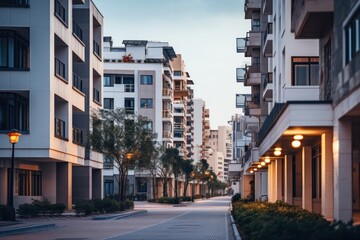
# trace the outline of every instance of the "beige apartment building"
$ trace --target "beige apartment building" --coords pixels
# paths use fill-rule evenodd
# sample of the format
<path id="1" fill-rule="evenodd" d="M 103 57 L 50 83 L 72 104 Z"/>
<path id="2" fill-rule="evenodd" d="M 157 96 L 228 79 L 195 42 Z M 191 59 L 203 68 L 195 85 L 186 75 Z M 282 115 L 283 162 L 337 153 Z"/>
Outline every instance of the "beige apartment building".
<path id="1" fill-rule="evenodd" d="M 53 203 L 64 203 L 69 210 L 77 199 L 102 198 L 102 155 L 86 147 L 86 133 L 90 129 L 90 112 L 102 108 L 102 45 L 103 17 L 91 0 L 80 0 L 30 1 L 2 1 L 0 5 L 0 140 L 0 204 L 5 204 L 9 190 L 8 180 L 11 169 L 11 144 L 6 133 L 15 128 L 21 132 L 20 140 L 15 147 L 14 202 L 15 208 L 20 204 L 29 202 L 33 199 L 42 200 L 47 199 Z"/>

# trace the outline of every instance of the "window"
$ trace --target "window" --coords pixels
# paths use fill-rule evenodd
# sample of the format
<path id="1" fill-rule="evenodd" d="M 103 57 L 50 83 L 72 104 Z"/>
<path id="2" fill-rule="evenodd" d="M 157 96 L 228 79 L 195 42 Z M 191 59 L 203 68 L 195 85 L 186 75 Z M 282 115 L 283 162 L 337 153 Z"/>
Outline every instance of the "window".
<path id="1" fill-rule="evenodd" d="M 134 102 L 134 98 L 125 98 L 124 100 L 124 104 L 125 110 L 127 114 L 134 114 L 134 106 L 135 106 Z"/>
<path id="2" fill-rule="evenodd" d="M 56 76 L 61 78 L 62 79 L 66 80 L 66 74 L 65 65 L 62 61 L 55 57 L 55 74 Z"/>
<path id="3" fill-rule="evenodd" d="M 124 84 L 124 91 L 127 92 L 134 92 L 134 75 L 115 75 L 115 84 Z"/>
<path id="4" fill-rule="evenodd" d="M 23 94 L 1 92 L 0 95 L 0 131 L 8 131 L 12 129 L 17 129 L 21 131 L 29 131 L 29 101 L 28 97 Z"/>
<path id="5" fill-rule="evenodd" d="M 253 19 L 252 22 L 252 31 L 260 31 L 260 19 Z"/>
<path id="6" fill-rule="evenodd" d="M 174 71 L 174 76 L 182 76 L 182 72 L 180 71 Z"/>
<path id="7" fill-rule="evenodd" d="M 147 179 L 145 178 L 136 178 L 137 192 L 147 192 Z"/>
<path id="8" fill-rule="evenodd" d="M 0 0 L 0 7 L 29 7 L 28 0 Z"/>
<path id="9" fill-rule="evenodd" d="M 20 196 L 41 196 L 42 194 L 42 175 L 40 171 L 33 171 L 29 170 L 17 169 L 17 184 L 18 188 L 17 188 L 19 197 Z"/>
<path id="10" fill-rule="evenodd" d="M 114 109 L 114 99 L 112 98 L 104 98 L 104 109 Z"/>
<path id="11" fill-rule="evenodd" d="M 145 126 L 145 128 L 149 130 L 153 130 L 153 122 L 152 121 L 148 121 Z"/>
<path id="12" fill-rule="evenodd" d="M 151 75 L 141 75 L 140 78 L 140 83 L 143 85 L 152 85 L 153 83 L 153 76 Z"/>
<path id="13" fill-rule="evenodd" d="M 67 23 L 66 10 L 64 6 L 60 0 L 55 0 L 55 17 L 56 15 L 58 19 L 66 25 L 67 25 Z"/>
<path id="14" fill-rule="evenodd" d="M 292 60 L 292 67 L 293 71 L 292 78 L 292 84 L 296 86 L 314 86 L 319 85 L 319 58 L 317 57 L 293 57 Z"/>
<path id="15" fill-rule="evenodd" d="M 93 90 L 93 101 L 95 101 L 95 102 L 100 104 L 100 91 L 94 87 Z"/>
<path id="16" fill-rule="evenodd" d="M 153 99 L 149 98 L 141 98 L 140 101 L 140 107 L 143 108 L 153 108 Z"/>
<path id="17" fill-rule="evenodd" d="M 30 50 L 29 45 L 29 41 L 22 36 L 19 35 L 16 31 L 6 30 L 0 30 L 0 70 L 29 70 L 29 58 L 30 60 L 29 53 Z M 24 32 L 28 32 L 27 28 Z"/>
<path id="18" fill-rule="evenodd" d="M 65 128 L 66 124 L 65 121 L 62 120 L 58 118 L 55 118 L 55 137 L 62 138 L 62 139 L 66 139 L 66 126 Z"/>
<path id="19" fill-rule="evenodd" d="M 104 183 L 104 194 L 105 196 L 109 196 L 114 194 L 114 181 L 112 180 L 105 180 Z"/>
<path id="20" fill-rule="evenodd" d="M 345 27 L 344 31 L 345 37 L 345 60 L 346 64 L 350 62 L 355 56 L 355 55 L 359 53 L 360 49 L 360 8 L 355 14 L 355 15 L 349 22 Z"/>
<path id="21" fill-rule="evenodd" d="M 109 157 L 108 156 L 104 156 L 104 160 L 103 167 L 105 169 L 112 169 L 114 168 L 113 164 L 113 160 Z"/>
<path id="22" fill-rule="evenodd" d="M 111 80 L 111 75 L 104 75 L 103 78 L 103 85 L 106 87 L 111 87 L 113 86 L 113 82 Z"/>

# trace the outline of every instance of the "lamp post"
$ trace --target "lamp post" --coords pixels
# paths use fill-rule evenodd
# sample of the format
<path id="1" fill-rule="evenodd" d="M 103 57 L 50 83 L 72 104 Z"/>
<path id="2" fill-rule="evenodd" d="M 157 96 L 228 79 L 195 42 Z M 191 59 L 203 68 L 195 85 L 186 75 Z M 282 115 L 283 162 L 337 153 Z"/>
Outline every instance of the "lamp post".
<path id="1" fill-rule="evenodd" d="M 8 133 L 10 143 L 12 144 L 12 154 L 11 163 L 10 178 L 10 182 L 8 192 L 7 206 L 11 209 L 9 209 L 9 214 L 8 216 L 10 221 L 14 221 L 16 220 L 15 211 L 13 200 L 14 190 L 14 157 L 15 145 L 19 140 L 19 136 L 20 138 L 21 134 L 18 130 L 14 129 Z"/>

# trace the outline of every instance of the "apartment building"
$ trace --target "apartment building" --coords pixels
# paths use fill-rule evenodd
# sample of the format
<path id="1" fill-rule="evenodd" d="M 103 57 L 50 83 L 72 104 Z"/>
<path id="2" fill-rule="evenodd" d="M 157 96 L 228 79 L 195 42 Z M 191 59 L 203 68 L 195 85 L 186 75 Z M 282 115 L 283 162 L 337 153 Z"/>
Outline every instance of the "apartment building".
<path id="1" fill-rule="evenodd" d="M 194 84 L 193 80 L 189 79 L 187 80 L 188 88 L 187 108 L 186 117 L 186 139 L 187 155 L 187 159 L 194 159 L 194 100 L 193 102 L 194 96 L 194 92 L 192 88 L 189 86 Z"/>
<path id="2" fill-rule="evenodd" d="M 9 0 L 0 2 L 0 132 L 0 203 L 5 205 L 8 192 L 8 183 L 10 168 L 11 146 L 6 133 L 13 128 L 18 129 L 22 134 L 15 148 L 14 201 L 15 206 L 36 199 L 40 200 L 47 199 L 53 203 L 64 203 L 70 210 L 74 201 L 81 199 L 102 198 L 102 155 L 86 147 L 86 132 L 90 129 L 90 112 L 102 108 L 102 47 L 103 17 L 92 2 L 78 0 L 26 1 Z"/>
<path id="3" fill-rule="evenodd" d="M 186 158 L 188 154 L 187 137 L 189 136 L 192 140 L 192 132 L 188 136 L 187 126 L 193 126 L 192 117 L 192 113 L 188 114 L 188 101 L 190 109 L 192 105 L 191 101 L 193 94 L 191 88 L 192 82 L 188 73 L 186 72 L 184 60 L 180 54 L 176 54 L 173 48 L 166 42 L 160 42 L 136 40 L 123 40 L 124 47 L 113 47 L 112 37 L 104 37 L 104 109 L 125 108 L 127 113 L 145 116 L 150 120 L 149 127 L 153 129 L 158 135 L 157 141 L 165 147 L 174 147 L 178 148 L 181 155 Z M 144 195 L 148 198 L 154 198 L 151 183 L 150 185 L 149 172 L 145 171 L 129 171 L 129 194 L 138 195 Z M 104 170 L 104 176 L 105 196 L 117 192 L 117 187 L 115 176 L 118 174 L 111 164 L 109 159 L 105 158 L 106 164 L 106 170 Z M 158 197 L 162 196 L 162 187 L 159 181 L 158 188 Z M 173 183 L 170 184 L 168 196 L 173 196 Z M 190 141 L 189 149 L 192 149 Z"/>
<path id="4" fill-rule="evenodd" d="M 219 139 L 218 130 L 210 130 L 209 147 L 210 145 L 209 154 L 208 163 L 211 168 L 216 175 L 218 180 L 221 181 L 225 181 L 224 164 L 224 153 L 218 150 L 219 142 L 219 141 L 224 142 L 220 140 Z"/>
<path id="5" fill-rule="evenodd" d="M 359 19 L 360 5 L 358 1 L 337 1 L 325 0 L 313 1 L 301 0 L 287 1 L 279 0 L 267 1 L 247 0 L 245 4 L 245 15 L 254 19 L 260 13 L 260 26 L 262 39 L 260 49 L 264 56 L 268 56 L 268 70 L 272 77 L 270 82 L 269 74 L 262 72 L 262 87 L 260 87 L 260 95 L 263 101 L 268 101 L 268 113 L 260 123 L 261 127 L 257 134 L 256 148 L 251 149 L 249 161 L 245 163 L 244 171 L 255 174 L 255 193 L 258 181 L 256 176 L 265 169 L 268 173 L 268 195 L 269 201 L 281 200 L 321 214 L 327 218 L 348 221 L 355 217 L 359 209 L 360 190 L 359 167 L 359 130 L 358 125 L 360 118 L 359 109 L 360 105 L 359 72 Z M 265 20 L 272 21 L 272 31 L 264 30 Z M 247 54 L 249 47 L 245 46 L 242 50 Z M 245 40 L 250 42 L 251 38 Z"/>
<path id="6" fill-rule="evenodd" d="M 209 109 L 205 109 L 205 103 L 206 102 L 201 99 L 194 99 L 193 101 L 194 111 L 194 115 L 193 113 L 194 119 L 194 158 L 193 158 L 195 163 L 199 162 L 199 160 L 203 159 L 207 160 L 209 156 L 208 148 L 209 149 L 210 148 L 209 144 L 210 130 L 209 113 Z"/>

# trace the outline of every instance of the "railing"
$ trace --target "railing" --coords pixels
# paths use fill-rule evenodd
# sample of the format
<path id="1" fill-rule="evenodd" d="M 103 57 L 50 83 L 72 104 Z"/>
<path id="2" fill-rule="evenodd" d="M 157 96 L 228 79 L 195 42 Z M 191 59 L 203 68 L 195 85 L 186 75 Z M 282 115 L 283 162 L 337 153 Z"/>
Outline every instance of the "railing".
<path id="1" fill-rule="evenodd" d="M 67 24 L 66 19 L 66 10 L 62 4 L 61 4 L 59 0 L 55 0 L 55 14 L 63 23 Z"/>
<path id="2" fill-rule="evenodd" d="M 172 118 L 172 114 L 170 110 L 163 110 L 163 112 L 162 117 L 165 118 Z"/>
<path id="3" fill-rule="evenodd" d="M 125 113 L 128 114 L 134 114 L 135 112 L 135 108 L 133 107 L 125 107 Z"/>
<path id="4" fill-rule="evenodd" d="M 245 72 L 246 74 L 245 68 L 236 68 L 236 76 L 237 82 L 241 82 L 240 83 L 244 82 L 245 76 Z"/>
<path id="5" fill-rule="evenodd" d="M 66 77 L 65 64 L 59 60 L 59 59 L 55 57 L 55 75 L 62 78 L 62 79 L 66 80 Z"/>
<path id="6" fill-rule="evenodd" d="M 162 92 L 162 96 L 166 96 L 171 97 L 172 91 L 171 89 L 163 89 Z"/>
<path id="7" fill-rule="evenodd" d="M 29 5 L 28 0 L 0 0 L 0 7 L 29 7 Z"/>
<path id="8" fill-rule="evenodd" d="M 272 34 L 273 32 L 273 23 L 268 23 L 267 26 L 264 36 L 264 42 L 265 44 L 266 40 L 268 34 Z"/>
<path id="9" fill-rule="evenodd" d="M 73 85 L 74 87 L 82 92 L 83 92 L 83 81 L 77 74 L 73 73 Z"/>
<path id="10" fill-rule="evenodd" d="M 93 100 L 97 102 L 97 103 L 101 103 L 100 98 L 100 91 L 98 89 L 94 88 L 93 89 Z"/>
<path id="11" fill-rule="evenodd" d="M 134 84 L 125 84 L 124 87 L 124 91 L 127 92 L 134 92 Z"/>
<path id="12" fill-rule="evenodd" d="M 83 130 L 78 128 L 73 128 L 73 142 L 74 144 L 83 145 Z"/>
<path id="13" fill-rule="evenodd" d="M 237 38 L 236 40 L 237 52 L 239 53 L 243 53 L 245 50 L 246 42 L 246 38 Z"/>
<path id="14" fill-rule="evenodd" d="M 266 89 L 268 83 L 272 83 L 273 81 L 273 73 L 269 73 L 265 74 L 265 76 L 263 84 L 263 88 Z"/>
<path id="15" fill-rule="evenodd" d="M 73 21 L 73 32 L 83 43 L 83 31 L 82 29 L 76 21 Z"/>
<path id="16" fill-rule="evenodd" d="M 65 121 L 62 120 L 58 118 L 55 118 L 55 137 L 62 138 L 62 139 L 66 139 L 66 134 Z"/>
<path id="17" fill-rule="evenodd" d="M 282 112 L 285 108 L 285 103 L 275 103 L 275 104 L 272 110 L 268 116 L 266 118 L 261 128 L 258 133 L 258 145 L 261 143 L 267 134 L 271 129 L 278 118 L 281 114 Z"/>
<path id="18" fill-rule="evenodd" d="M 163 131 L 162 136 L 164 138 L 171 138 L 172 134 L 171 131 Z"/>
<path id="19" fill-rule="evenodd" d="M 101 57 L 101 53 L 100 44 L 98 43 L 94 40 L 93 43 L 93 53 L 97 55 L 99 57 Z"/>

